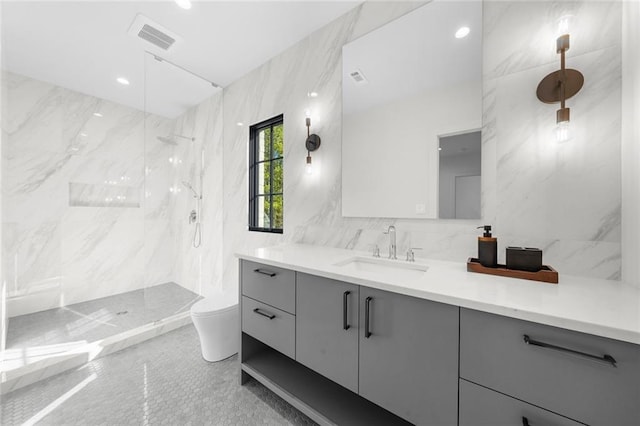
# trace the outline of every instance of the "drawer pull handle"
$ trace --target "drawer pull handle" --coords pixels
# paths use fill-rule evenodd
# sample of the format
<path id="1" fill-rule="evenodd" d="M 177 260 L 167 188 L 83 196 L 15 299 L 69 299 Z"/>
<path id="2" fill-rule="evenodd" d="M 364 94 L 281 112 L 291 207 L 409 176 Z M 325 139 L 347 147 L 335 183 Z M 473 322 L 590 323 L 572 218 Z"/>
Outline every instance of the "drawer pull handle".
<path id="1" fill-rule="evenodd" d="M 545 348 L 559 351 L 566 352 L 597 361 L 607 363 L 614 367 L 617 367 L 617 361 L 611 356 L 606 354 L 601 357 L 583 352 L 550 344 L 538 341 L 532 339 L 527 335 L 523 335 L 524 342 L 527 344 L 541 347 Z"/>
<path id="2" fill-rule="evenodd" d="M 274 272 L 273 272 L 266 270 L 259 269 L 255 269 L 254 272 L 261 274 L 266 275 L 270 277 L 275 277 L 277 274 Z"/>
<path id="3" fill-rule="evenodd" d="M 273 314 L 268 313 L 263 311 L 258 308 L 256 308 L 252 311 L 259 315 L 263 316 L 269 319 L 270 320 L 272 320 L 277 317 Z"/>
<path id="4" fill-rule="evenodd" d="M 372 299 L 372 297 L 367 297 L 365 300 L 365 332 L 364 334 L 365 338 L 369 338 L 372 334 L 370 330 L 370 306 Z"/>
<path id="5" fill-rule="evenodd" d="M 346 290 L 343 294 L 343 330 L 347 330 L 351 327 L 348 323 L 348 297 L 351 292 Z"/>
<path id="6" fill-rule="evenodd" d="M 523 416 L 522 419 L 522 426 L 530 426 L 529 422 L 527 418 Z"/>

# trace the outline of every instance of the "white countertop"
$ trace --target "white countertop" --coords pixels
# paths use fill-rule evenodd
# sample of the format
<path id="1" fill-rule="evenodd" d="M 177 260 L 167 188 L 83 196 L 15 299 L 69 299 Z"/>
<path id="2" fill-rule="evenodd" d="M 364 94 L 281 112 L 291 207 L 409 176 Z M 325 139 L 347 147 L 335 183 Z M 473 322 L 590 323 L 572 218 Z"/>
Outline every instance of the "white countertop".
<path id="1" fill-rule="evenodd" d="M 640 289 L 621 282 L 560 275 L 559 285 L 466 272 L 466 261 L 448 262 L 417 258 L 415 263 L 429 268 L 422 276 L 401 282 L 391 273 L 380 272 L 354 271 L 335 264 L 357 257 L 372 258 L 371 254 L 342 249 L 299 244 L 288 244 L 236 253 L 239 258 L 397 293 L 525 320 L 633 343 L 640 344 Z M 392 262 L 406 263 L 403 259 Z"/>

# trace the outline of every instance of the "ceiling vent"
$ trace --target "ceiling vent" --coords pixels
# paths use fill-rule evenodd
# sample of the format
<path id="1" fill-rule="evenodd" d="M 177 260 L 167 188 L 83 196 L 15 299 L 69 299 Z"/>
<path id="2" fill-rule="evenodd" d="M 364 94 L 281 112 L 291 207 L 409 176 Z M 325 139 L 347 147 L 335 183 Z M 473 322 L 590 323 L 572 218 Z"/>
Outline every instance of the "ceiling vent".
<path id="1" fill-rule="evenodd" d="M 180 40 L 180 37 L 170 31 L 166 28 L 158 24 L 142 14 L 137 14 L 128 31 L 128 34 L 142 39 L 165 51 L 169 50 L 173 46 Z"/>
<path id="2" fill-rule="evenodd" d="M 349 75 L 355 83 L 359 85 L 363 85 L 368 83 L 368 81 L 364 75 L 359 69 L 354 69 L 356 70 L 351 71 Z"/>

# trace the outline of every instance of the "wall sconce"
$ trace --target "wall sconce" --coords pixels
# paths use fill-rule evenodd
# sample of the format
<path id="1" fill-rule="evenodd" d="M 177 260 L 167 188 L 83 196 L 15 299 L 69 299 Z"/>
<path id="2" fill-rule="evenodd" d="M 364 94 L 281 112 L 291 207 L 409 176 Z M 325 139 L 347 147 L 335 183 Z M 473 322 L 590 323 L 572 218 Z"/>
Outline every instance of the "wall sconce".
<path id="1" fill-rule="evenodd" d="M 312 159 L 310 153 L 316 150 L 320 147 L 321 143 L 321 138 L 316 134 L 310 134 L 310 118 L 307 114 L 306 120 L 307 134 L 307 138 L 305 144 L 308 154 L 306 158 L 306 173 L 309 174 L 313 173 Z"/>
<path id="2" fill-rule="evenodd" d="M 560 102 L 560 109 L 557 110 L 556 117 L 556 138 L 558 142 L 568 141 L 571 137 L 569 129 L 570 115 L 570 109 L 565 106 L 565 101 L 579 92 L 584 83 L 584 76 L 578 70 L 565 68 L 565 54 L 570 46 L 569 26 L 570 16 L 564 16 L 559 21 L 558 31 L 559 35 L 556 41 L 556 50 L 561 56 L 561 69 L 551 73 L 544 77 L 542 81 L 538 85 L 536 93 L 539 100 L 545 103 L 555 103 Z"/>

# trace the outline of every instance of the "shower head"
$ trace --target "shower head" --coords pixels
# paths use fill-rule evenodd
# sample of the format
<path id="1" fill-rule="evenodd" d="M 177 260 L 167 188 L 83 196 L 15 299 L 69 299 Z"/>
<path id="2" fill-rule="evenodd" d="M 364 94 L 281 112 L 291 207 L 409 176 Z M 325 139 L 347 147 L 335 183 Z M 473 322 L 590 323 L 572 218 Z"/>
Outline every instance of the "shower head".
<path id="1" fill-rule="evenodd" d="M 200 194 L 196 191 L 190 183 L 186 181 L 182 181 L 182 183 L 184 186 L 192 191 L 194 195 L 194 198 L 201 198 Z"/>
<path id="2" fill-rule="evenodd" d="M 175 134 L 164 137 L 165 136 L 157 136 L 157 139 L 162 142 L 168 144 L 173 145 L 177 145 L 177 141 L 174 139 L 177 138 L 186 139 L 190 141 L 195 141 L 195 137 L 191 137 Z"/>

